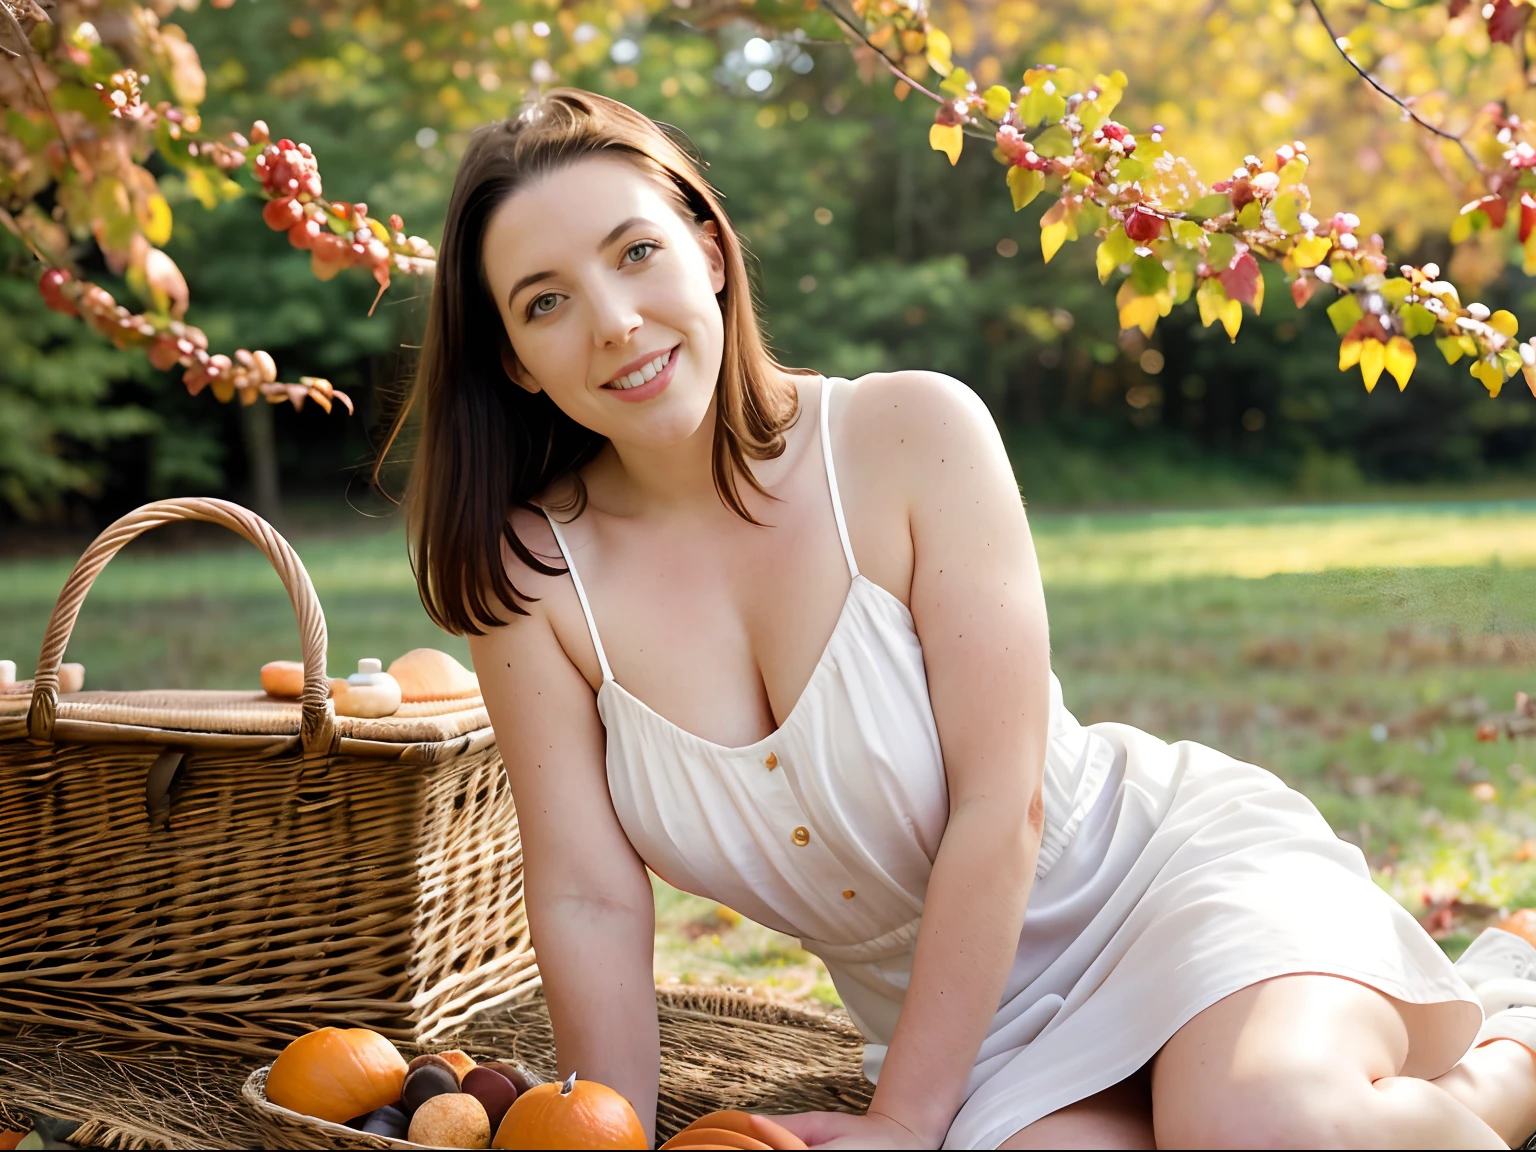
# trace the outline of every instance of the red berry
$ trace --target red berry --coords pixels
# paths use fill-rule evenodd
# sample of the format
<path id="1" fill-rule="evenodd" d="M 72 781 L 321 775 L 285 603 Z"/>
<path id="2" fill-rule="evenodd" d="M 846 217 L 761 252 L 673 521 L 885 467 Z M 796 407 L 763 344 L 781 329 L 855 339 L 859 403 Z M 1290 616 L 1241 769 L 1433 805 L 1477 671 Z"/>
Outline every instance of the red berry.
<path id="1" fill-rule="evenodd" d="M 262 215 L 269 228 L 276 231 L 287 231 L 304 219 L 303 207 L 292 197 L 283 197 L 269 201 L 264 205 Z"/>
<path id="2" fill-rule="evenodd" d="M 290 243 L 293 247 L 305 250 L 311 249 L 316 241 L 323 233 L 322 225 L 317 221 L 310 219 L 303 219 L 288 230 L 288 236 Z"/>
<path id="3" fill-rule="evenodd" d="M 940 106 L 935 116 L 935 123 L 942 126 L 957 126 L 964 123 L 965 117 L 961 109 L 957 106 L 957 102 L 948 102 Z"/>
<path id="4" fill-rule="evenodd" d="M 1124 224 L 1127 237 L 1139 243 L 1146 243 L 1158 237 L 1162 233 L 1164 219 L 1161 215 L 1138 204 L 1131 211 L 1127 216 Z"/>
<path id="5" fill-rule="evenodd" d="M 60 269 L 50 268 L 44 272 L 39 284 L 39 291 L 47 307 L 51 310 L 72 316 L 79 316 L 75 303 L 63 292 L 63 285 L 71 279 L 68 273 Z"/>

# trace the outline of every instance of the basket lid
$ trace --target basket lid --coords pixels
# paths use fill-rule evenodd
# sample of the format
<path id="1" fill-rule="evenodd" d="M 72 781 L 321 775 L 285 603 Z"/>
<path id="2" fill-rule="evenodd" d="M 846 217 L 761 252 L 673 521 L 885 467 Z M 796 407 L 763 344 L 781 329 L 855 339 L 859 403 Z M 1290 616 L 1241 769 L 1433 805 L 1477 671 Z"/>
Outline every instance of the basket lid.
<path id="1" fill-rule="evenodd" d="M 236 746 L 248 742 L 237 738 L 254 736 L 262 746 L 296 741 L 301 734 L 302 710 L 300 701 L 275 698 L 259 691 L 221 690 L 146 690 L 138 691 L 84 691 L 59 695 L 55 738 L 85 742 L 146 741 L 176 744 L 176 735 L 236 738 L 232 741 L 193 740 L 189 743 Z M 489 720 L 481 696 L 402 704 L 395 714 L 382 718 L 334 717 L 341 751 L 363 752 L 357 742 L 396 747 L 376 749 L 385 755 L 399 755 L 407 746 L 448 744 L 469 736 L 478 747 L 491 742 Z M 32 683 L 24 680 L 0 695 L 0 738 L 25 736 Z"/>

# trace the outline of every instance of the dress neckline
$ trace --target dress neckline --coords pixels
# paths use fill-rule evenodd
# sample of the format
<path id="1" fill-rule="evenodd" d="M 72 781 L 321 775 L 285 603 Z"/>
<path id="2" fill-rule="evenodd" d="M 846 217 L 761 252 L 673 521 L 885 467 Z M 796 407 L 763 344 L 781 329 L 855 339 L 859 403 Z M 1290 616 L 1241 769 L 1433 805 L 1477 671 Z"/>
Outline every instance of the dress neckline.
<path id="1" fill-rule="evenodd" d="M 755 752 L 772 743 L 783 739 L 796 722 L 830 664 L 831 652 L 847 618 L 856 593 L 862 587 L 872 588 L 877 598 L 895 606 L 908 630 L 916 636 L 915 621 L 907 605 L 887 589 L 860 573 L 853 576 L 836 622 L 803 689 L 783 721 L 764 737 L 745 745 L 733 746 L 718 743 L 684 728 L 659 712 L 627 689 L 613 677 L 606 677 L 598 689 L 597 697 L 600 704 L 605 691 L 612 689 L 676 735 L 715 753 L 723 755 L 740 755 Z"/>

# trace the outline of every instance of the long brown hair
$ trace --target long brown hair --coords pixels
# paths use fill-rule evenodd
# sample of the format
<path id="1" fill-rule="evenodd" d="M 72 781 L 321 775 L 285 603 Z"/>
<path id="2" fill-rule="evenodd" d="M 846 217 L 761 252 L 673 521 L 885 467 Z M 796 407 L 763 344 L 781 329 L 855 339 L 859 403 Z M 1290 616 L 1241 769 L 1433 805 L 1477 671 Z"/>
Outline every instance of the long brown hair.
<path id="1" fill-rule="evenodd" d="M 620 156 L 655 177 L 669 192 L 680 215 L 698 226 L 714 220 L 725 261 L 725 286 L 718 296 L 725 324 L 711 467 L 716 490 L 728 508 L 755 524 L 738 490 L 738 477 L 763 492 L 745 460 L 778 457 L 797 408 L 796 394 L 781 383 L 787 370 L 771 356 L 762 337 L 740 240 L 688 153 L 654 121 L 619 102 L 585 91 L 560 87 L 533 100 L 515 117 L 477 129 L 459 165 L 445 221 L 423 345 L 410 398 L 396 417 L 373 472 L 375 485 L 384 459 L 414 406 L 421 406 L 420 440 L 404 500 L 412 566 L 423 604 L 432 620 L 450 633 L 479 635 L 499 622 L 492 598 L 512 613 L 527 614 L 503 563 L 503 541 L 524 565 L 547 576 L 562 573 L 534 556 L 512 528 L 513 508 L 534 509 L 533 500 L 556 480 L 576 473 L 596 456 L 607 440 L 566 416 L 544 393 L 530 394 L 509 381 L 501 360 L 504 326 L 486 286 L 481 258 L 484 229 L 495 210 L 526 183 L 596 153 Z M 586 500 L 577 476 L 576 514 Z"/>

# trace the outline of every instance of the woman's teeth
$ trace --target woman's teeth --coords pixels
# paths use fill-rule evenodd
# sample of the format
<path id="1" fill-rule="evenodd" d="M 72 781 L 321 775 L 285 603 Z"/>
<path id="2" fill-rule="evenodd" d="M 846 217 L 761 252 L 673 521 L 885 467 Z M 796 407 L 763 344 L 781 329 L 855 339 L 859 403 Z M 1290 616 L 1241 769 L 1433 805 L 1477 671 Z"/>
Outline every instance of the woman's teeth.
<path id="1" fill-rule="evenodd" d="M 653 379 L 667 364 L 673 351 L 669 350 L 641 368 L 609 383 L 608 387 L 618 390 L 625 390 L 639 386 Z"/>

